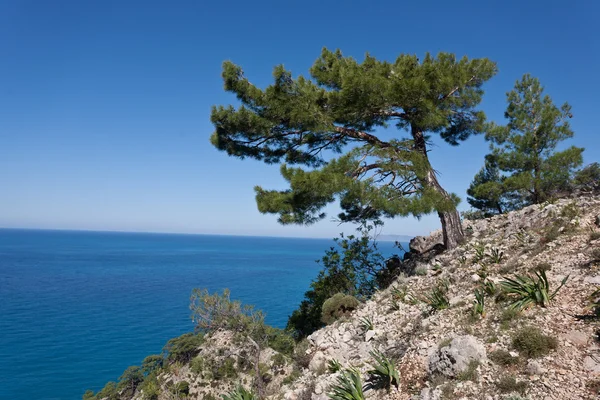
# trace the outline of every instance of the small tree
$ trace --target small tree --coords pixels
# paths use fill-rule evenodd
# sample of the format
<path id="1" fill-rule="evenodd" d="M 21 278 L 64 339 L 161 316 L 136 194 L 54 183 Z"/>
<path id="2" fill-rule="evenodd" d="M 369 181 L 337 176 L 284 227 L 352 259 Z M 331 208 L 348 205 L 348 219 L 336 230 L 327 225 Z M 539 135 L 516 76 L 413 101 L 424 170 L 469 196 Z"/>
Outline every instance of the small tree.
<path id="1" fill-rule="evenodd" d="M 512 191 L 508 189 L 505 183 L 506 178 L 501 175 L 497 162 L 492 155 L 486 156 L 484 167 L 476 174 L 467 191 L 468 196 L 467 201 L 472 207 L 481 211 L 484 217 L 488 217 L 495 214 L 501 214 L 505 212 L 520 208 L 521 204 L 521 197 L 518 192 Z"/>
<path id="2" fill-rule="evenodd" d="M 600 189 L 600 163 L 595 162 L 586 166 L 580 170 L 576 172 L 573 180 L 573 184 L 577 187 L 585 190 L 589 190 L 594 191 Z"/>
<path id="3" fill-rule="evenodd" d="M 379 274 L 385 268 L 385 260 L 378 250 L 376 241 L 371 238 L 372 225 L 363 225 L 358 230 L 358 235 L 343 236 L 335 239 L 337 246 L 329 249 L 320 261 L 323 266 L 316 279 L 311 282 L 310 289 L 305 294 L 300 306 L 293 312 L 288 321 L 287 328 L 292 331 L 297 339 L 305 337 L 325 325 L 321 320 L 322 307 L 325 301 L 338 293 L 348 294 L 364 300 L 370 297 L 378 287 L 377 283 Z"/>
<path id="4" fill-rule="evenodd" d="M 543 88 L 538 80 L 527 74 L 520 80 L 516 82 L 515 88 L 507 94 L 508 104 L 505 115 L 508 120 L 507 126 L 491 124 L 486 134 L 486 139 L 491 141 L 492 154 L 500 170 L 506 174 L 503 184 L 505 192 L 519 192 L 524 202 L 530 204 L 543 202 L 557 192 L 568 188 L 574 168 L 581 165 L 583 148 L 573 146 L 561 151 L 556 151 L 557 146 L 563 141 L 574 136 L 568 121 L 572 116 L 570 106 L 566 103 L 559 107 L 555 106 L 550 97 L 543 94 Z"/>
<path id="5" fill-rule="evenodd" d="M 417 216 L 437 212 L 441 222 L 445 247 L 449 249 L 458 246 L 464 236 L 457 208 L 458 198 L 443 189 L 428 158 L 430 134 L 437 134 L 448 143 L 456 145 L 473 134 L 482 132 L 485 115 L 476 109 L 483 95 L 482 85 L 496 73 L 496 65 L 488 59 L 457 59 L 453 54 L 440 53 L 435 57 L 428 54 L 421 60 L 414 55 L 401 54 L 394 62 L 379 61 L 367 54 L 362 64 L 338 51 L 324 49 L 310 70 L 311 78 L 301 76 L 296 79 L 281 65 L 274 68 L 274 84 L 263 90 L 254 85 L 245 77 L 241 68 L 228 61 L 223 64 L 223 77 L 226 90 L 234 93 L 242 104 L 239 108 L 218 106 L 213 108 L 211 118 L 215 128 L 211 141 L 216 148 L 236 157 L 257 159 L 270 164 L 281 163 L 281 174 L 291 187 L 283 191 L 255 188 L 259 212 L 278 214 L 280 223 L 287 224 L 309 224 L 326 217 L 322 210 L 327 204 L 338 200 L 343 211 L 338 218 L 343 221 L 361 221 L 378 217 Z M 375 134 L 375 129 L 393 126 L 405 133 L 386 140 L 386 133 Z"/>
<path id="6" fill-rule="evenodd" d="M 129 366 L 123 373 L 119 379 L 118 389 L 127 391 L 132 395 L 134 394 L 138 385 L 143 382 L 144 376 L 140 367 L 138 366 Z"/>

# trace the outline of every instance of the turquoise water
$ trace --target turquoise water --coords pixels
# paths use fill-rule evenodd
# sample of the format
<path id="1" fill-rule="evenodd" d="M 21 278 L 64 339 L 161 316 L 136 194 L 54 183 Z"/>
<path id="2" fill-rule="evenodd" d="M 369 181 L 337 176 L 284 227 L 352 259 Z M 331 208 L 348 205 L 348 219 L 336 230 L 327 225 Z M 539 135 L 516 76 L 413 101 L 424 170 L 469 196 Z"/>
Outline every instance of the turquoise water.
<path id="1" fill-rule="evenodd" d="M 188 308 L 190 292 L 196 287 L 219 291 L 226 287 L 231 289 L 232 297 L 266 311 L 268 324 L 284 328 L 288 316 L 297 305 L 320 268 L 316 262 L 332 244 L 333 240 L 193 235 L 16 230 L 0 230 L 0 400 L 79 399 L 86 389 L 99 390 L 108 380 L 116 380 L 127 366 L 140 363 L 147 354 L 159 353 L 167 340 L 193 330 Z M 389 256 L 394 250 L 391 242 L 380 242 L 381 252 Z"/>

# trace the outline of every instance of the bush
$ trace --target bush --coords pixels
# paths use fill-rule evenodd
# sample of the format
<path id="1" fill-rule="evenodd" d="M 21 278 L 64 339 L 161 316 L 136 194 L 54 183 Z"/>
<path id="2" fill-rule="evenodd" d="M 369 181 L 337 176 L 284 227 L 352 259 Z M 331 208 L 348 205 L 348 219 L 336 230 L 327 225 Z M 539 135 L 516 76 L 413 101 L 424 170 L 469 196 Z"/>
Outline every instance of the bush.
<path id="1" fill-rule="evenodd" d="M 322 258 L 323 269 L 319 273 L 316 279 L 311 282 L 310 289 L 304 294 L 304 298 L 297 309 L 293 311 L 288 321 L 286 329 L 291 331 L 297 340 L 304 338 L 324 326 L 322 319 L 322 307 L 326 300 L 339 293 L 355 296 L 361 300 L 369 298 L 378 287 L 388 284 L 397 273 L 398 260 L 393 258 L 387 263 L 380 253 L 375 242 L 370 237 L 371 226 L 359 228 L 359 235 L 338 238 L 334 239 L 338 248 L 331 247 Z"/>
<path id="2" fill-rule="evenodd" d="M 518 382 L 514 376 L 503 376 L 496 384 L 496 385 L 501 393 L 510 393 L 515 392 L 523 394 L 525 393 L 528 387 L 528 383 L 523 381 Z"/>
<path id="3" fill-rule="evenodd" d="M 198 354 L 200 350 L 199 347 L 204 343 L 204 339 L 202 334 L 198 335 L 191 333 L 187 333 L 179 337 L 169 340 L 163 349 L 166 355 L 167 360 L 172 363 L 177 362 L 188 363 L 192 358 Z"/>
<path id="4" fill-rule="evenodd" d="M 448 281 L 440 281 L 436 285 L 429 294 L 425 295 L 425 303 L 429 305 L 433 311 L 446 309 L 450 306 L 449 300 L 447 296 L 448 288 Z"/>
<path id="5" fill-rule="evenodd" d="M 519 361 L 518 357 L 513 357 L 508 351 L 501 349 L 494 351 L 489 354 L 489 358 L 495 363 L 499 365 L 506 366 L 517 364 Z"/>
<path id="6" fill-rule="evenodd" d="M 141 368 L 144 375 L 148 375 L 158 370 L 163 367 L 164 358 L 160 355 L 150 355 L 145 358 L 142 362 Z"/>
<path id="7" fill-rule="evenodd" d="M 175 384 L 171 387 L 171 391 L 174 395 L 179 396 L 185 396 L 189 395 L 189 383 L 186 381 L 180 381 Z"/>
<path id="8" fill-rule="evenodd" d="M 323 303 L 321 317 L 321 321 L 326 324 L 330 324 L 339 318 L 348 315 L 357 308 L 360 303 L 354 296 L 348 295 L 341 293 L 337 293 Z"/>
<path id="9" fill-rule="evenodd" d="M 142 370 L 139 366 L 129 366 L 123 373 L 119 378 L 118 389 L 121 390 L 125 390 L 133 395 L 138 385 L 143 382 L 144 376 Z"/>
<path id="10" fill-rule="evenodd" d="M 294 338 L 287 332 L 281 329 L 276 328 L 269 326 L 265 326 L 265 344 L 275 350 L 288 356 L 292 356 L 293 352 L 294 352 L 295 342 Z"/>
<path id="11" fill-rule="evenodd" d="M 297 345 L 294 350 L 293 358 L 297 365 L 303 368 L 308 368 L 310 362 L 312 358 L 312 354 L 306 354 L 310 347 L 310 345 L 307 339 L 302 339 Z"/>
<path id="12" fill-rule="evenodd" d="M 551 336 L 544 335 L 539 328 L 528 326 L 530 327 L 525 327 L 514 334 L 512 342 L 513 347 L 526 357 L 531 358 L 536 358 L 547 354 L 558 347 L 558 342 L 556 338 Z"/>

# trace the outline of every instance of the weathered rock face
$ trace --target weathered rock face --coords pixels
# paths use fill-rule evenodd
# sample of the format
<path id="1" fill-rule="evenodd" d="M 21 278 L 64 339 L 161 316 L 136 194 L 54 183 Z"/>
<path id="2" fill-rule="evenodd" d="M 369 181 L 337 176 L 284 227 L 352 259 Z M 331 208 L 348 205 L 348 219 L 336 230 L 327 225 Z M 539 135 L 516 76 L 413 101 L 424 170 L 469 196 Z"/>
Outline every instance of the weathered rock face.
<path id="1" fill-rule="evenodd" d="M 410 251 L 416 253 L 421 254 L 425 253 L 429 251 L 438 245 L 443 245 L 443 237 L 441 229 L 440 231 L 434 231 L 431 235 L 426 237 L 422 236 L 417 236 L 410 240 L 409 245 Z"/>
<path id="2" fill-rule="evenodd" d="M 455 377 L 468 369 L 471 363 L 481 364 L 487 360 L 485 346 L 474 337 L 469 335 L 455 337 L 448 345 L 435 350 L 429 357 L 428 370 L 430 374 L 440 374 L 449 377 Z"/>

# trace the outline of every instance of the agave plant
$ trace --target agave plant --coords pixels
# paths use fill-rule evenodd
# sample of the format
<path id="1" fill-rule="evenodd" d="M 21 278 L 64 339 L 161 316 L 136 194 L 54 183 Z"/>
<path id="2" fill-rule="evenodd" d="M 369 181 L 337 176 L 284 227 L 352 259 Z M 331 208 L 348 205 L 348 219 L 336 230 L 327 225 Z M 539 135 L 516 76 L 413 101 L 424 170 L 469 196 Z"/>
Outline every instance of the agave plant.
<path id="1" fill-rule="evenodd" d="M 474 316 L 478 316 L 485 317 L 486 312 L 485 311 L 485 301 L 484 292 L 479 290 L 475 290 L 475 298 L 474 303 L 473 314 Z"/>
<path id="2" fill-rule="evenodd" d="M 342 366 L 340 362 L 334 359 L 328 360 L 327 367 L 330 373 L 335 373 L 341 370 L 342 368 Z"/>
<path id="3" fill-rule="evenodd" d="M 449 300 L 447 296 L 448 288 L 448 281 L 442 281 L 433 288 L 429 294 L 425 295 L 424 301 L 434 310 L 440 310 L 445 309 L 449 307 Z"/>
<path id="4" fill-rule="evenodd" d="M 389 389 L 392 385 L 398 387 L 400 382 L 399 375 L 394 362 L 382 353 L 378 351 L 371 351 L 370 354 L 375 361 L 373 364 L 373 369 L 368 371 L 371 376 L 371 382 L 370 387 L 385 387 Z"/>
<path id="5" fill-rule="evenodd" d="M 486 253 L 485 254 L 485 249 L 484 245 L 480 244 L 477 244 L 475 248 L 475 254 L 474 259 L 473 259 L 475 263 L 482 261 L 485 257 Z"/>
<path id="6" fill-rule="evenodd" d="M 349 369 L 342 371 L 335 384 L 331 386 L 330 392 L 328 393 L 328 397 L 333 400 L 364 400 L 365 398 L 363 390 L 363 386 L 360 374 L 360 372 L 354 369 Z"/>
<path id="7" fill-rule="evenodd" d="M 503 260 L 504 256 L 504 252 L 500 250 L 497 248 L 492 248 L 490 256 L 492 263 L 497 264 L 498 264 Z"/>
<path id="8" fill-rule="evenodd" d="M 550 286 L 544 270 L 534 271 L 534 276 L 528 275 L 515 275 L 514 279 L 504 277 L 505 281 L 500 282 L 503 291 L 508 295 L 515 298 L 510 307 L 520 310 L 527 308 L 533 305 L 538 305 L 545 307 L 551 302 L 558 292 L 568 280 L 569 276 L 565 277 L 558 288 L 554 292 L 550 293 Z"/>
<path id="9" fill-rule="evenodd" d="M 258 400 L 258 398 L 250 391 L 246 390 L 243 386 L 239 385 L 236 389 L 226 395 L 222 395 L 222 399 L 225 400 Z"/>
<path id="10" fill-rule="evenodd" d="M 362 317 L 359 322 L 360 322 L 361 327 L 365 333 L 366 332 L 374 329 L 373 321 L 368 317 Z"/>

